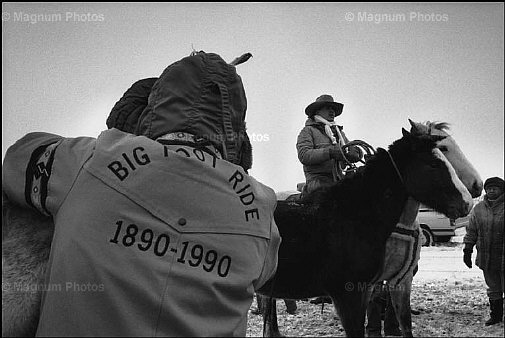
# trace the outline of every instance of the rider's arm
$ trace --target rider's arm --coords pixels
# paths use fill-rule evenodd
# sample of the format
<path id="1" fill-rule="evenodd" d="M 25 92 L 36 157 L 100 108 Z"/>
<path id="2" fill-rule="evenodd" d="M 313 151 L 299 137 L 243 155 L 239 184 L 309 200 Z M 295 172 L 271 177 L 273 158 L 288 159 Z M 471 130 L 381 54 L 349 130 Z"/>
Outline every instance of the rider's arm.
<path id="1" fill-rule="evenodd" d="M 348 156 L 350 161 L 352 162 L 356 162 L 357 161 L 362 157 L 363 153 L 360 148 L 355 146 L 352 146 L 348 148 Z M 343 130 L 343 128 L 339 126 L 340 133 L 343 139 L 345 144 L 349 143 L 349 141 L 346 135 Z"/>
<path id="2" fill-rule="evenodd" d="M 54 214 L 64 200 L 85 160 L 91 155 L 95 139 L 87 137 L 73 138 L 64 138 L 60 136 L 48 133 L 34 132 L 26 135 L 8 149 L 5 156 L 3 166 L 2 188 L 10 200 L 20 206 L 32 208 L 47 216 Z"/>
<path id="3" fill-rule="evenodd" d="M 330 154 L 329 147 L 321 148 L 316 148 L 316 145 L 314 143 L 314 139 L 310 127 L 304 127 L 298 136 L 296 145 L 297 149 L 298 157 L 301 163 L 305 165 L 313 165 L 322 163 L 326 161 L 330 160 Z"/>

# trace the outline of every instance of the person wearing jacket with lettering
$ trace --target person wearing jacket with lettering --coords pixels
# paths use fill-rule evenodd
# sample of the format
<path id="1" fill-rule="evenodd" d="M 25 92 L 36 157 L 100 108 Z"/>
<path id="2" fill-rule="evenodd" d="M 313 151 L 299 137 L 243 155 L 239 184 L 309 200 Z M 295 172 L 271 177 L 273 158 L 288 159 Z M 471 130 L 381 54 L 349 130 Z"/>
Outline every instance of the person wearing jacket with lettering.
<path id="1" fill-rule="evenodd" d="M 37 336 L 246 336 L 247 316 L 255 291 L 275 274 L 280 237 L 273 217 L 276 201 L 274 191 L 247 174 L 251 161 L 251 148 L 245 128 L 246 98 L 242 82 L 233 65 L 228 64 L 217 54 L 196 52 L 168 66 L 159 78 L 145 83 L 149 95 L 147 106 L 129 121 L 138 120 L 133 134 L 112 128 L 95 137 L 68 138 L 41 132 L 27 134 L 7 150 L 3 166 L 3 190 L 10 201 L 53 217 L 55 227 L 44 285 L 60 286 L 43 293 Z"/>
<path id="2" fill-rule="evenodd" d="M 485 326 L 497 324 L 503 321 L 504 277 L 504 180 L 498 177 L 491 177 L 485 181 L 484 186 L 486 194 L 481 202 L 477 203 L 470 213 L 469 222 L 466 228 L 466 234 L 464 238 L 464 255 L 463 259 L 468 268 L 472 268 L 472 257 L 473 247 L 476 246 L 477 252 L 475 263 L 483 272 L 485 281 L 488 287 L 487 292 L 491 312 L 490 319 L 485 322 Z"/>

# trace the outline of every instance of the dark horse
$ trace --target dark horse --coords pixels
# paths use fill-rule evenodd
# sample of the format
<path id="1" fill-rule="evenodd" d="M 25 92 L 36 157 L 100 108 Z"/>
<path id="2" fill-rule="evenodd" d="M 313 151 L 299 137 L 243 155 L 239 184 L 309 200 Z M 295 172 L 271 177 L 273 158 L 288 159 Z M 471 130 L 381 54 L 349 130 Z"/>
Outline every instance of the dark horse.
<path id="1" fill-rule="evenodd" d="M 279 202 L 274 216 L 282 238 L 279 254 L 278 269 L 274 277 L 257 292 L 262 295 L 275 298 L 301 299 L 327 295 L 331 297 L 348 336 L 364 336 L 365 313 L 372 284 L 378 281 L 383 269 L 386 242 L 399 220 L 409 198 L 419 201 L 452 218 L 457 218 L 468 214 L 472 205 L 471 196 L 459 179 L 451 165 L 436 146 L 445 136 L 412 134 L 403 129 L 403 137 L 392 144 L 388 151 L 379 148 L 376 154 L 359 170 L 331 186 L 314 192 L 301 203 Z M 266 310 L 271 311 L 273 307 L 266 305 Z M 276 313 L 266 313 L 267 318 Z"/>
<path id="2" fill-rule="evenodd" d="M 379 283 L 386 279 L 391 298 L 391 303 L 394 309 L 402 333 L 404 337 L 412 336 L 412 326 L 410 300 L 410 296 L 414 271 L 420 257 L 421 245 L 419 238 L 419 224 L 416 220 L 419 208 L 419 202 L 409 198 L 399 222 L 386 242 L 385 265 Z M 482 191 L 483 183 L 478 173 L 473 166 L 467 159 L 453 138 L 447 132 L 449 124 L 442 122 L 432 122 L 428 121 L 422 124 L 409 120 L 411 127 L 411 133 L 420 135 L 424 134 L 446 136 L 443 140 L 437 142 L 437 148 L 441 149 L 446 159 L 450 162 L 458 177 L 474 198 L 479 197 Z"/>

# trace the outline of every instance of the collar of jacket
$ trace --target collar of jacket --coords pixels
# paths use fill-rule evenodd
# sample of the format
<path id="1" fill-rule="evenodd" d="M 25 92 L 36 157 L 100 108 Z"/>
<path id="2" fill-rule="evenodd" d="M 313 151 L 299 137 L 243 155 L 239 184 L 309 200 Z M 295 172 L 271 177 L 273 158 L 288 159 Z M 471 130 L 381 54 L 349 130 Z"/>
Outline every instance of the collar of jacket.
<path id="1" fill-rule="evenodd" d="M 185 145 L 198 148 L 205 148 L 212 154 L 218 158 L 222 160 L 222 156 L 219 151 L 211 142 L 192 134 L 184 132 L 175 132 L 171 133 L 165 134 L 155 140 L 166 145 Z"/>
<path id="2" fill-rule="evenodd" d="M 504 195 L 503 192 L 497 199 L 490 201 L 487 195 L 484 198 L 486 202 L 491 208 L 497 205 L 505 203 L 504 202 Z"/>
<path id="3" fill-rule="evenodd" d="M 308 118 L 306 121 L 305 126 L 311 126 L 315 127 L 319 126 L 323 126 L 324 129 L 324 124 L 321 123 L 313 120 L 314 119 Z M 343 126 L 339 125 L 337 125 L 341 131 L 342 129 L 343 131 Z"/>

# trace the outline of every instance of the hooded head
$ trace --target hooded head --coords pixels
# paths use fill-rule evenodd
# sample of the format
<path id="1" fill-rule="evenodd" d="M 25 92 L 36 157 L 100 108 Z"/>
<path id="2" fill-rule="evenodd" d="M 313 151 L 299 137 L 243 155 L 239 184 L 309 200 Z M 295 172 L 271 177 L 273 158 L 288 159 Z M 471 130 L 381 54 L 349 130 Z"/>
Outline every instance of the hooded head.
<path id="1" fill-rule="evenodd" d="M 235 66 L 228 64 L 217 54 L 198 52 L 168 66 L 154 84 L 150 93 L 147 105 L 140 115 L 135 133 L 155 139 L 172 132 L 184 132 L 192 134 L 203 140 L 211 143 L 218 149 L 226 160 L 240 165 L 246 170 L 250 168 L 252 163 L 252 150 L 245 126 L 245 119 L 247 104 L 244 88 L 240 77 L 236 72 Z"/>

